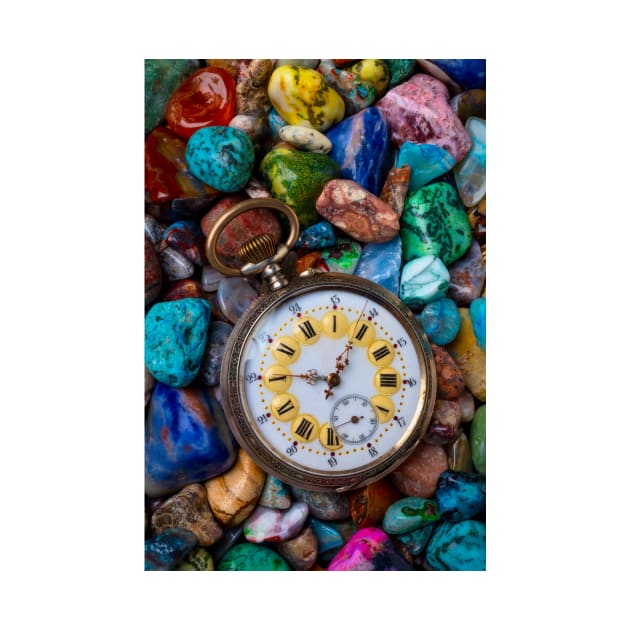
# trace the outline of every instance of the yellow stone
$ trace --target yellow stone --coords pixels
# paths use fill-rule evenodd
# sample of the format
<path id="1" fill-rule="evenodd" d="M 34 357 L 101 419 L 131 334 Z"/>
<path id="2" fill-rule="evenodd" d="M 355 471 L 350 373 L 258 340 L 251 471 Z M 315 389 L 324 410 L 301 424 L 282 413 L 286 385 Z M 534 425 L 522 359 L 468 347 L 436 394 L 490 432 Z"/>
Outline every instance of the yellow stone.
<path id="1" fill-rule="evenodd" d="M 474 332 L 470 315 L 468 308 L 459 308 L 461 324 L 459 332 L 455 339 L 445 347 L 461 371 L 466 386 L 477 399 L 485 402 L 486 398 L 486 353 L 478 346 Z"/>
<path id="2" fill-rule="evenodd" d="M 264 485 L 266 473 L 240 448 L 234 466 L 227 472 L 204 483 L 207 492 L 209 505 L 216 519 L 226 527 L 233 527 L 238 525 L 246 519 L 255 507 Z"/>
<path id="3" fill-rule="evenodd" d="M 389 83 L 390 77 L 389 69 L 384 60 L 374 59 L 366 59 L 353 64 L 346 69 L 347 71 L 357 75 L 361 81 L 371 84 L 375 89 L 377 99 L 381 97 L 387 89 Z"/>
<path id="4" fill-rule="evenodd" d="M 289 124 L 314 128 L 319 131 L 324 131 L 344 119 L 345 105 L 341 96 L 330 87 L 322 75 L 317 71 L 290 65 L 285 65 L 276 68 L 269 79 L 268 88 L 269 99 L 282 118 Z"/>

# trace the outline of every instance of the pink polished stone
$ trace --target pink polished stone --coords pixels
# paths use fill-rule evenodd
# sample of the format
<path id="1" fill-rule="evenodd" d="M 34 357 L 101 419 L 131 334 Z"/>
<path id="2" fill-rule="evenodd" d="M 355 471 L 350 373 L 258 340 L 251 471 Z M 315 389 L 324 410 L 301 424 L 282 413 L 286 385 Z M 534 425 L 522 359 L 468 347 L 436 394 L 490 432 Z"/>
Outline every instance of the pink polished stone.
<path id="1" fill-rule="evenodd" d="M 456 163 L 462 160 L 473 144 L 461 121 L 449 104 L 449 92 L 444 84 L 431 76 L 423 74 L 415 74 L 407 81 L 390 90 L 375 106 L 380 109 L 391 130 L 391 140 L 397 146 L 401 146 L 403 142 L 408 141 L 420 144 L 434 144 L 448 151 L 454 158 Z"/>
<path id="2" fill-rule="evenodd" d="M 390 479 L 396 488 L 406 495 L 430 499 L 435 495 L 438 479 L 441 473 L 448 469 L 448 461 L 444 448 L 439 445 L 421 443 L 409 457 L 395 470 L 390 475 Z"/>
<path id="3" fill-rule="evenodd" d="M 334 179 L 327 182 L 316 202 L 316 209 L 319 214 L 337 228 L 358 241 L 365 243 L 380 243 L 389 241 L 397 235 L 400 229 L 398 217 L 395 211 L 386 203 L 368 191 L 352 180 Z"/>
<path id="4" fill-rule="evenodd" d="M 296 502 L 287 510 L 278 510 L 259 506 L 252 512 L 243 525 L 243 532 L 247 541 L 255 543 L 268 542 L 280 542 L 288 540 L 296 536 L 301 530 L 309 514 L 308 504 L 301 502 Z"/>

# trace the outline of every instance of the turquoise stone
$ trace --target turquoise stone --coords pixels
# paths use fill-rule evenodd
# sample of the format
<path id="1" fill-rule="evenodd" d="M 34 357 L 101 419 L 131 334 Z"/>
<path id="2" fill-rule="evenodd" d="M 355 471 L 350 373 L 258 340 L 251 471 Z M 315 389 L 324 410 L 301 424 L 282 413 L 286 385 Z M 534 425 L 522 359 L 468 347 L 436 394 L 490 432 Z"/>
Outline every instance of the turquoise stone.
<path id="1" fill-rule="evenodd" d="M 405 534 L 399 535 L 395 535 L 394 539 L 398 541 L 409 554 L 414 557 L 419 556 L 422 551 L 424 550 L 434 531 L 436 524 L 429 524 L 415 529 Z"/>
<path id="2" fill-rule="evenodd" d="M 191 384 L 200 369 L 204 354 L 207 338 L 207 331 L 210 320 L 210 307 L 206 300 L 199 298 L 185 298 L 179 300 L 155 303 L 145 317 L 145 364 L 156 380 L 174 387 L 183 387 Z"/>
<path id="3" fill-rule="evenodd" d="M 445 296 L 448 288 L 449 280 L 448 270 L 439 258 L 429 255 L 412 260 L 404 265 L 401 275 L 400 290 L 400 298 L 413 310 L 417 310 L 425 304 Z"/>
<path id="4" fill-rule="evenodd" d="M 393 87 L 408 79 L 414 72 L 416 61 L 415 59 L 386 59 L 384 60 L 388 67 L 390 75 L 389 88 Z"/>
<path id="5" fill-rule="evenodd" d="M 370 280 L 380 285 L 395 295 L 399 295 L 401 269 L 402 263 L 402 241 L 397 235 L 394 239 L 384 243 L 369 243 L 364 245 L 357 266 L 354 271 L 354 275 Z"/>
<path id="6" fill-rule="evenodd" d="M 407 261 L 431 254 L 439 257 L 445 265 L 450 265 L 466 253 L 472 242 L 472 233 L 465 209 L 454 187 L 446 182 L 438 182 L 422 187 L 407 197 L 400 222 L 401 226 L 400 233 L 403 249 L 403 259 Z"/>
<path id="7" fill-rule="evenodd" d="M 271 133 L 273 138 L 279 139 L 279 132 L 281 128 L 287 125 L 287 123 L 278 112 L 275 108 L 271 107 L 268 116 L 268 122 Z"/>
<path id="8" fill-rule="evenodd" d="M 305 229 L 301 232 L 295 245 L 296 251 L 305 252 L 333 247 L 336 242 L 336 236 L 332 225 L 327 221 L 321 221 Z"/>
<path id="9" fill-rule="evenodd" d="M 474 300 L 470 305 L 469 310 L 472 322 L 473 330 L 478 344 L 481 349 L 485 351 L 486 349 L 486 297 L 481 297 Z"/>
<path id="10" fill-rule="evenodd" d="M 228 471 L 236 461 L 237 445 L 230 431 L 222 408 L 207 388 L 172 388 L 158 382 L 153 391 L 148 409 L 145 430 L 145 495 L 154 498 L 174 493 L 192 483 L 204 481 Z"/>
<path id="11" fill-rule="evenodd" d="M 435 522 L 440 519 L 440 515 L 437 503 L 435 501 L 418 497 L 407 497 L 397 501 L 390 505 L 385 514 L 383 520 L 383 530 L 389 534 L 404 534 L 418 528 Z"/>
<path id="12" fill-rule="evenodd" d="M 318 544 L 318 559 L 331 560 L 331 551 L 333 555 L 344 545 L 344 539 L 340 532 L 330 523 L 326 523 L 310 516 L 309 522 L 317 538 Z"/>
<path id="13" fill-rule="evenodd" d="M 361 254 L 362 248 L 359 243 L 340 237 L 332 248 L 327 248 L 321 251 L 321 257 L 329 271 L 350 274 L 354 272 L 358 264 Z"/>
<path id="14" fill-rule="evenodd" d="M 452 299 L 447 298 L 440 298 L 426 305 L 420 314 L 414 317 L 420 322 L 430 341 L 438 345 L 445 345 L 454 340 L 460 329 L 461 321 L 458 307 Z"/>
<path id="15" fill-rule="evenodd" d="M 475 117 L 470 117 L 464 126 L 472 141 L 472 145 L 465 157 L 453 170 L 455 180 L 460 197 L 465 206 L 469 208 L 476 206 L 486 194 L 486 129 L 485 120 Z"/>
<path id="16" fill-rule="evenodd" d="M 449 470 L 441 474 L 438 480 L 435 498 L 443 519 L 454 522 L 471 519 L 477 516 L 485 509 L 486 495 L 486 484 L 484 475 L 475 473 L 460 472 Z"/>
<path id="17" fill-rule="evenodd" d="M 289 486 L 274 476 L 267 474 L 265 482 L 260 496 L 258 501 L 258 505 L 269 508 L 278 509 L 288 509 L 291 505 L 291 495 Z"/>
<path id="18" fill-rule="evenodd" d="M 438 525 L 426 548 L 425 562 L 433 570 L 468 571 L 486 571 L 486 529 L 485 524 L 474 520 L 466 520 L 454 523 L 446 521 Z"/>
<path id="19" fill-rule="evenodd" d="M 219 571 L 287 571 L 291 570 L 286 561 L 277 553 L 271 549 L 262 545 L 246 542 L 235 546 L 227 552 L 216 568 Z"/>
<path id="20" fill-rule="evenodd" d="M 484 475 L 486 471 L 486 406 L 482 405 L 476 411 L 473 418 L 470 433 L 470 443 L 473 465 L 476 471 Z"/>
<path id="21" fill-rule="evenodd" d="M 180 528 L 170 528 L 152 538 L 145 541 L 145 560 L 144 571 L 163 571 L 174 570 L 180 562 L 181 563 L 197 544 L 197 539 L 195 535 L 188 530 Z"/>
<path id="22" fill-rule="evenodd" d="M 401 145 L 395 165 L 399 168 L 406 164 L 411 168 L 408 190 L 409 194 L 451 170 L 455 164 L 455 160 L 448 151 L 436 145 L 428 144 L 419 144 L 407 141 Z"/>
<path id="23" fill-rule="evenodd" d="M 235 192 L 245 187 L 251 175 L 254 166 L 255 156 L 253 143 L 245 132 L 231 127 L 217 126 L 200 128 L 189 139 L 186 148 L 186 161 L 191 173 L 200 180 L 219 191 L 226 192 Z"/>

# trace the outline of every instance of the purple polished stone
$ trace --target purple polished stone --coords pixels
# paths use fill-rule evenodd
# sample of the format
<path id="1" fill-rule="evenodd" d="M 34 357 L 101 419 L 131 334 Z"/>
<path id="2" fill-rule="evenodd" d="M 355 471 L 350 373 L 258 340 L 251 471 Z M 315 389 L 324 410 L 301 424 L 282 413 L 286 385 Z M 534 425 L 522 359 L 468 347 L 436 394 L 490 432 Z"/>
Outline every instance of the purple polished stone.
<path id="1" fill-rule="evenodd" d="M 450 280 L 447 295 L 450 298 L 460 307 L 469 306 L 471 302 L 480 296 L 485 282 L 486 271 L 480 246 L 477 241 L 473 240 L 467 253 L 457 261 L 448 267 Z"/>

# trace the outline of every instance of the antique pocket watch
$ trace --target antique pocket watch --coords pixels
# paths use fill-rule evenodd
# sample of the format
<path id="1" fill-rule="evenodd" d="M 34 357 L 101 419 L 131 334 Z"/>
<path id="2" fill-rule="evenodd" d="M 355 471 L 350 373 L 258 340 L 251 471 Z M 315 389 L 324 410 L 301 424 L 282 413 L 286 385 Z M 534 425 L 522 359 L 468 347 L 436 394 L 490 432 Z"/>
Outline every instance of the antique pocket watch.
<path id="1" fill-rule="evenodd" d="M 379 285 L 359 277 L 337 273 L 317 273 L 287 281 L 278 265 L 297 241 L 299 222 L 291 208 L 276 199 L 252 199 L 236 204 L 216 222 L 207 237 L 206 254 L 212 266 L 226 275 L 261 275 L 267 282 L 271 291 L 260 296 L 236 323 L 225 350 L 220 379 L 222 402 L 230 428 L 241 446 L 265 471 L 288 483 L 308 489 L 341 492 L 363 486 L 390 473 L 413 451 L 426 431 L 433 410 L 436 388 L 435 367 L 428 339 L 404 303 Z M 263 206 L 277 210 L 288 218 L 290 230 L 286 243 L 277 245 L 268 233 L 251 239 L 240 248 L 239 255 L 244 262 L 240 270 L 225 266 L 217 257 L 216 242 L 224 227 L 239 214 Z"/>

